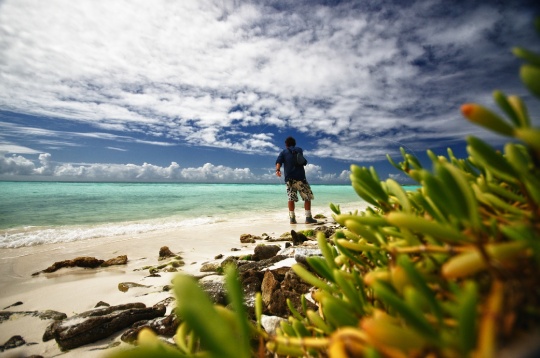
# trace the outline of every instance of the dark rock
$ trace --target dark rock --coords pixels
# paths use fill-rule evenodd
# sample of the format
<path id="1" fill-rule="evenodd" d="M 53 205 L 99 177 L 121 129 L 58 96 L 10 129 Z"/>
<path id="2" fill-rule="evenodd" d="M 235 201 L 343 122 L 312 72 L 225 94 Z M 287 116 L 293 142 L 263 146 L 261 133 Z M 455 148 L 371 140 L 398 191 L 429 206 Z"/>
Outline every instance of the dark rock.
<path id="1" fill-rule="evenodd" d="M 281 249 L 281 247 L 277 245 L 268 245 L 260 244 L 255 247 L 254 252 L 252 258 L 254 261 L 258 261 L 271 258 L 275 256 Z"/>
<path id="2" fill-rule="evenodd" d="M 107 303 L 102 301 L 99 301 L 95 306 L 94 308 L 103 307 L 110 307 L 110 304 Z"/>
<path id="3" fill-rule="evenodd" d="M 0 352 L 2 352 L 6 350 L 16 348 L 18 347 L 26 344 L 26 341 L 20 335 L 16 335 L 14 336 L 13 336 L 4 343 L 4 345 L 0 345 Z"/>
<path id="4" fill-rule="evenodd" d="M 231 248 L 231 251 L 236 252 L 234 251 L 239 251 L 242 249 L 235 248 Z"/>
<path id="5" fill-rule="evenodd" d="M 56 321 L 48 327 L 43 338 L 44 342 L 50 337 L 54 337 L 59 346 L 63 350 L 68 350 L 103 339 L 119 331 L 132 325 L 136 322 L 143 320 L 148 320 L 164 316 L 166 309 L 164 305 L 159 305 L 147 308 L 144 304 L 140 303 L 130 304 L 99 308 L 76 315 L 62 321 Z"/>
<path id="6" fill-rule="evenodd" d="M 167 258 L 177 256 L 166 246 L 164 246 L 160 248 L 159 253 L 159 260 L 162 260 Z"/>
<path id="7" fill-rule="evenodd" d="M 247 297 L 253 296 L 254 297 L 257 292 L 260 292 L 261 288 L 262 281 L 265 275 L 261 272 L 256 270 L 249 270 L 241 273 L 240 278 L 243 287 L 244 295 Z"/>
<path id="8" fill-rule="evenodd" d="M 126 265 L 128 260 L 127 255 L 122 255 L 115 258 L 110 259 L 106 261 L 101 264 L 102 267 L 106 267 L 116 265 Z"/>
<path id="9" fill-rule="evenodd" d="M 15 303 L 8 306 L 4 308 L 4 310 L 12 307 L 21 305 L 24 303 L 20 301 L 17 302 L 15 302 Z"/>
<path id="10" fill-rule="evenodd" d="M 224 255 L 223 254 L 219 254 L 215 256 L 214 259 L 219 260 L 217 259 L 222 259 Z"/>
<path id="11" fill-rule="evenodd" d="M 133 282 L 123 282 L 118 284 L 118 289 L 122 292 L 127 292 L 130 288 L 137 287 L 142 287 L 147 288 L 152 287 L 140 284 Z"/>
<path id="12" fill-rule="evenodd" d="M 304 242 L 309 240 L 305 235 L 301 233 L 297 233 L 296 231 L 292 230 L 291 229 L 291 234 L 293 245 L 296 246 L 301 244 Z"/>
<path id="13" fill-rule="evenodd" d="M 72 260 L 67 260 L 56 262 L 53 265 L 42 271 L 46 273 L 51 273 L 56 271 L 62 268 L 74 267 L 93 268 L 99 267 L 105 260 L 96 259 L 95 257 L 78 257 Z"/>
<path id="14" fill-rule="evenodd" d="M 242 234 L 240 237 L 240 242 L 243 243 L 255 243 L 257 239 L 258 240 L 262 240 L 262 238 L 261 237 L 249 234 Z"/>
<path id="15" fill-rule="evenodd" d="M 318 226 L 314 229 L 315 233 L 320 232 L 321 232 L 326 236 L 324 237 L 329 238 L 333 235 L 334 235 L 337 229 L 337 227 L 335 226 Z"/>
<path id="16" fill-rule="evenodd" d="M 121 340 L 127 343 L 136 343 L 137 337 L 139 332 L 144 328 L 149 328 L 153 331 L 158 335 L 168 337 L 173 337 L 175 334 L 180 322 L 176 315 L 174 312 L 169 315 L 165 317 L 159 317 L 152 320 L 146 321 L 141 321 L 136 323 L 128 330 L 121 335 Z"/>
<path id="17" fill-rule="evenodd" d="M 295 293 L 302 294 L 308 293 L 312 286 L 307 284 L 290 268 L 286 273 L 284 278 L 281 284 L 281 288 L 287 291 L 291 291 Z"/>
<path id="18" fill-rule="evenodd" d="M 277 290 L 273 292 L 270 304 L 268 306 L 268 312 L 273 315 L 285 318 L 291 314 L 287 304 L 287 299 L 290 300 L 292 305 L 296 310 L 301 312 L 303 308 L 302 309 L 301 295 L 294 292 L 281 289 L 277 289 Z M 318 307 L 311 302 L 306 300 L 307 308 L 316 311 Z"/>
<path id="19" fill-rule="evenodd" d="M 198 282 L 200 286 L 209 296 L 213 303 L 222 305 L 226 305 L 227 302 L 225 289 L 224 286 L 224 277 L 219 275 L 212 275 L 201 278 Z"/>

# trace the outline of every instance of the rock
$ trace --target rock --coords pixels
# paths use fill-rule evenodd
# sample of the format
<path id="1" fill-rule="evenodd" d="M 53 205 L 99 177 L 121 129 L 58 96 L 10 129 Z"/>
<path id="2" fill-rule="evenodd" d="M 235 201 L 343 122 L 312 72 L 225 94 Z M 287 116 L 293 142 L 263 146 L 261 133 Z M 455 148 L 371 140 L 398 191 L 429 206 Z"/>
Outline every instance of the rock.
<path id="1" fill-rule="evenodd" d="M 180 322 L 176 315 L 174 312 L 165 317 L 159 317 L 152 320 L 146 321 L 141 321 L 136 323 L 128 330 L 121 335 L 121 340 L 127 343 L 136 343 L 137 337 L 139 332 L 144 328 L 149 328 L 153 331 L 158 335 L 168 337 L 173 337 L 175 334 Z"/>
<path id="2" fill-rule="evenodd" d="M 160 248 L 159 253 L 159 259 L 157 260 L 162 260 L 167 258 L 177 256 L 166 246 L 164 246 Z"/>
<path id="3" fill-rule="evenodd" d="M 166 309 L 164 305 L 159 305 L 147 308 L 143 303 L 134 303 L 130 304 L 99 308 L 76 315 L 64 320 L 55 322 L 48 327 L 42 340 L 46 341 L 53 337 L 56 341 L 62 350 L 68 350 L 103 339 L 119 331 L 132 325 L 136 322 L 143 320 L 150 320 L 159 317 L 164 316 Z"/>
<path id="4" fill-rule="evenodd" d="M 103 307 L 110 307 L 110 304 L 107 303 L 102 301 L 99 301 L 94 307 L 94 308 Z"/>
<path id="5" fill-rule="evenodd" d="M 201 266 L 200 271 L 201 272 L 218 272 L 218 271 L 221 267 L 222 266 L 218 263 L 216 262 L 212 262 L 210 263 L 206 263 Z"/>
<path id="6" fill-rule="evenodd" d="M 255 270 L 260 271 L 272 265 L 277 262 L 287 259 L 287 256 L 279 255 L 277 255 L 273 257 L 265 260 L 248 262 L 240 266 L 239 264 L 238 269 L 239 273 L 241 273 L 250 270 Z"/>
<path id="7" fill-rule="evenodd" d="M 222 305 L 226 305 L 227 302 L 225 289 L 224 286 L 224 276 L 218 275 L 212 275 L 201 278 L 198 282 L 200 286 L 209 296 L 213 303 Z"/>
<path id="8" fill-rule="evenodd" d="M 4 343 L 4 345 L 0 345 L 0 352 L 2 352 L 6 350 L 15 348 L 26 344 L 26 341 L 20 335 L 17 335 L 13 336 Z"/>
<path id="9" fill-rule="evenodd" d="M 215 256 L 214 259 L 218 260 L 223 258 L 224 255 L 223 254 L 219 254 Z"/>
<path id="10" fill-rule="evenodd" d="M 252 260 L 257 261 L 268 259 L 275 256 L 281 249 L 281 247 L 277 245 L 268 245 L 260 244 L 255 247 L 253 257 L 252 255 Z"/>
<path id="11" fill-rule="evenodd" d="M 4 308 L 4 310 L 12 307 L 21 305 L 24 303 L 20 301 L 18 301 L 16 302 L 15 303 L 8 306 Z"/>
<path id="12" fill-rule="evenodd" d="M 255 243 L 257 239 L 258 240 L 262 240 L 262 238 L 261 237 L 249 234 L 242 234 L 240 237 L 240 242 L 243 243 Z"/>
<path id="13" fill-rule="evenodd" d="M 269 305 L 272 297 L 272 293 L 280 286 L 280 281 L 276 277 L 275 273 L 271 271 L 266 271 L 263 278 L 261 286 L 261 292 L 263 304 L 267 307 Z"/>
<path id="14" fill-rule="evenodd" d="M 287 322 L 287 320 L 283 318 L 275 316 L 271 316 L 263 315 L 261 317 L 261 324 L 265 331 L 272 336 L 276 334 L 276 329 L 281 327 L 280 326 L 281 322 Z"/>
<path id="15" fill-rule="evenodd" d="M 0 323 L 14 316 L 20 315 L 21 316 L 28 316 L 37 317 L 43 320 L 49 320 L 47 319 L 58 320 L 64 319 L 68 316 L 64 313 L 51 310 L 46 310 L 44 311 L 13 311 L 15 312 L 4 311 L 0 312 Z"/>
<path id="16" fill-rule="evenodd" d="M 281 288 L 287 291 L 291 291 L 299 294 L 303 294 L 308 293 L 312 286 L 307 284 L 290 268 L 286 273 L 281 284 Z"/>
<path id="17" fill-rule="evenodd" d="M 287 299 L 291 300 L 292 306 L 299 312 L 303 311 L 301 299 L 301 295 L 294 292 L 281 289 L 277 289 L 277 290 L 273 292 L 270 304 L 268 306 L 268 312 L 273 315 L 278 316 L 285 318 L 289 316 L 290 312 L 287 303 Z M 318 307 L 306 299 L 306 301 L 307 308 L 316 311 Z"/>
<path id="18" fill-rule="evenodd" d="M 118 284 L 118 289 L 122 292 L 127 292 L 130 288 L 137 287 L 142 287 L 147 288 L 152 287 L 140 284 L 133 282 L 123 282 Z"/>
<path id="19" fill-rule="evenodd" d="M 316 233 L 320 231 L 321 232 L 325 235 L 326 238 L 330 238 L 333 234 L 334 235 L 337 229 L 337 227 L 335 226 L 318 226 L 314 229 L 315 233 Z"/>
<path id="20" fill-rule="evenodd" d="M 115 258 L 110 259 L 106 261 L 101 264 L 102 267 L 106 267 L 116 265 L 126 265 L 128 260 L 127 255 L 122 255 Z"/>
<path id="21" fill-rule="evenodd" d="M 222 261 L 220 265 L 222 269 L 226 269 L 225 268 L 228 264 L 232 264 L 236 266 L 238 266 L 238 258 L 233 256 L 230 256 L 228 257 Z"/>
<path id="22" fill-rule="evenodd" d="M 105 260 L 100 260 L 93 257 L 78 257 L 72 260 L 67 260 L 56 262 L 53 265 L 42 271 L 46 273 L 51 273 L 56 271 L 62 268 L 71 267 L 95 268 L 100 266 Z"/>
<path id="23" fill-rule="evenodd" d="M 304 242 L 309 240 L 305 235 L 301 233 L 297 233 L 296 231 L 292 230 L 291 229 L 291 234 L 293 245 L 296 246 Z"/>

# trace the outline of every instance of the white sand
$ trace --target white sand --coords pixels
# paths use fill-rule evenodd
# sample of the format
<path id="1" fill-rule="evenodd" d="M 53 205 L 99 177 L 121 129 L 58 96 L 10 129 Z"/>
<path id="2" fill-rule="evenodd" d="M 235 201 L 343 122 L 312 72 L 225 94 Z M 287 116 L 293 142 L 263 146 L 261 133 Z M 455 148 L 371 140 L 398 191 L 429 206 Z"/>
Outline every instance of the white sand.
<path id="1" fill-rule="evenodd" d="M 213 261 L 216 255 L 239 255 L 230 250 L 234 248 L 242 249 L 241 253 L 253 253 L 254 244 L 246 245 L 240 243 L 240 235 L 246 233 L 256 235 L 267 234 L 275 238 L 292 229 L 303 230 L 309 227 L 303 224 L 291 225 L 285 220 L 275 221 L 238 219 L 231 221 L 168 231 L 152 232 L 136 235 L 108 237 L 68 243 L 44 245 L 13 249 L 0 249 L 0 310 L 19 301 L 24 304 L 4 309 L 8 311 L 35 311 L 54 310 L 65 313 L 68 317 L 92 309 L 100 300 L 112 305 L 136 302 L 142 302 L 150 307 L 173 294 L 161 291 L 164 286 L 170 283 L 174 273 L 160 273 L 160 278 L 148 277 L 148 271 L 133 271 L 149 265 L 157 265 L 159 249 L 163 246 L 168 246 L 170 250 L 181 255 L 186 264 L 181 271 L 196 275 L 204 262 Z M 62 354 L 54 340 L 41 342 L 45 327 L 52 321 L 31 317 L 18 316 L 0 324 L 0 344 L 4 344 L 12 336 L 21 335 L 27 343 L 38 343 L 1 352 L 2 357 L 26 356 L 34 354 L 50 357 L 61 354 L 65 357 L 101 357 L 110 351 L 94 350 L 108 346 L 113 337 Z M 65 268 L 53 273 L 32 276 L 33 272 L 41 271 L 56 262 L 86 256 L 107 260 L 121 255 L 128 255 L 128 265 L 94 269 Z M 117 288 L 120 282 L 133 282 L 153 287 L 151 288 L 132 288 L 124 293 Z"/>

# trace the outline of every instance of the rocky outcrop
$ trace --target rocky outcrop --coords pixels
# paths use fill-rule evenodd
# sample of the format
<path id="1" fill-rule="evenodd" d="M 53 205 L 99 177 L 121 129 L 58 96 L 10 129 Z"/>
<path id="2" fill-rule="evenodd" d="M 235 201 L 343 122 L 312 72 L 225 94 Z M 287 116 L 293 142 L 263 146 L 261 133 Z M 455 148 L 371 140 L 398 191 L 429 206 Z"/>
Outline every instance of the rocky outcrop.
<path id="1" fill-rule="evenodd" d="M 126 264 L 128 260 L 126 255 L 122 255 L 115 258 L 107 260 L 107 261 L 95 258 L 96 257 L 78 257 L 74 259 L 55 262 L 54 264 L 47 268 L 41 271 L 32 274 L 33 277 L 42 273 L 50 273 L 54 272 L 63 268 L 70 268 L 74 267 L 89 268 L 105 267 L 115 265 L 122 265 Z"/>
<path id="2" fill-rule="evenodd" d="M 164 316 L 166 310 L 165 306 L 161 305 L 151 307 L 147 307 L 142 303 L 129 304 L 107 307 L 101 307 L 76 315 L 64 320 L 53 322 L 47 329 L 43 337 L 43 341 L 47 341 L 54 338 L 62 350 L 68 350 L 103 339 L 142 320 L 150 320 L 155 318 Z"/>

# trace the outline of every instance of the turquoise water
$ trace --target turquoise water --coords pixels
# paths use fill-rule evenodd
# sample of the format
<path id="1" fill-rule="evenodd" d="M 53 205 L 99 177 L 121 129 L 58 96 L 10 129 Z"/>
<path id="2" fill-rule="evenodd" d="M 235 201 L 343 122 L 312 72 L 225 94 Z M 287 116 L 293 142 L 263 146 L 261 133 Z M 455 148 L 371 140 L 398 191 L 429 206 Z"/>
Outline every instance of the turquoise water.
<path id="1" fill-rule="evenodd" d="M 251 218 L 261 216 L 287 220 L 285 184 L 264 185 L 252 184 L 196 184 L 174 183 L 76 183 L 54 182 L 0 182 L 0 248 L 24 246 L 89 239 L 97 237 L 144 232 L 158 229 L 202 225 L 209 223 L 227 221 L 235 217 Z M 350 185 L 311 185 L 315 195 L 312 210 L 314 214 L 324 211 L 329 211 L 328 206 L 330 202 L 344 206 L 348 204 L 363 206 L 363 202 L 355 193 Z M 304 213 L 301 201 L 297 207 L 297 215 Z"/>

